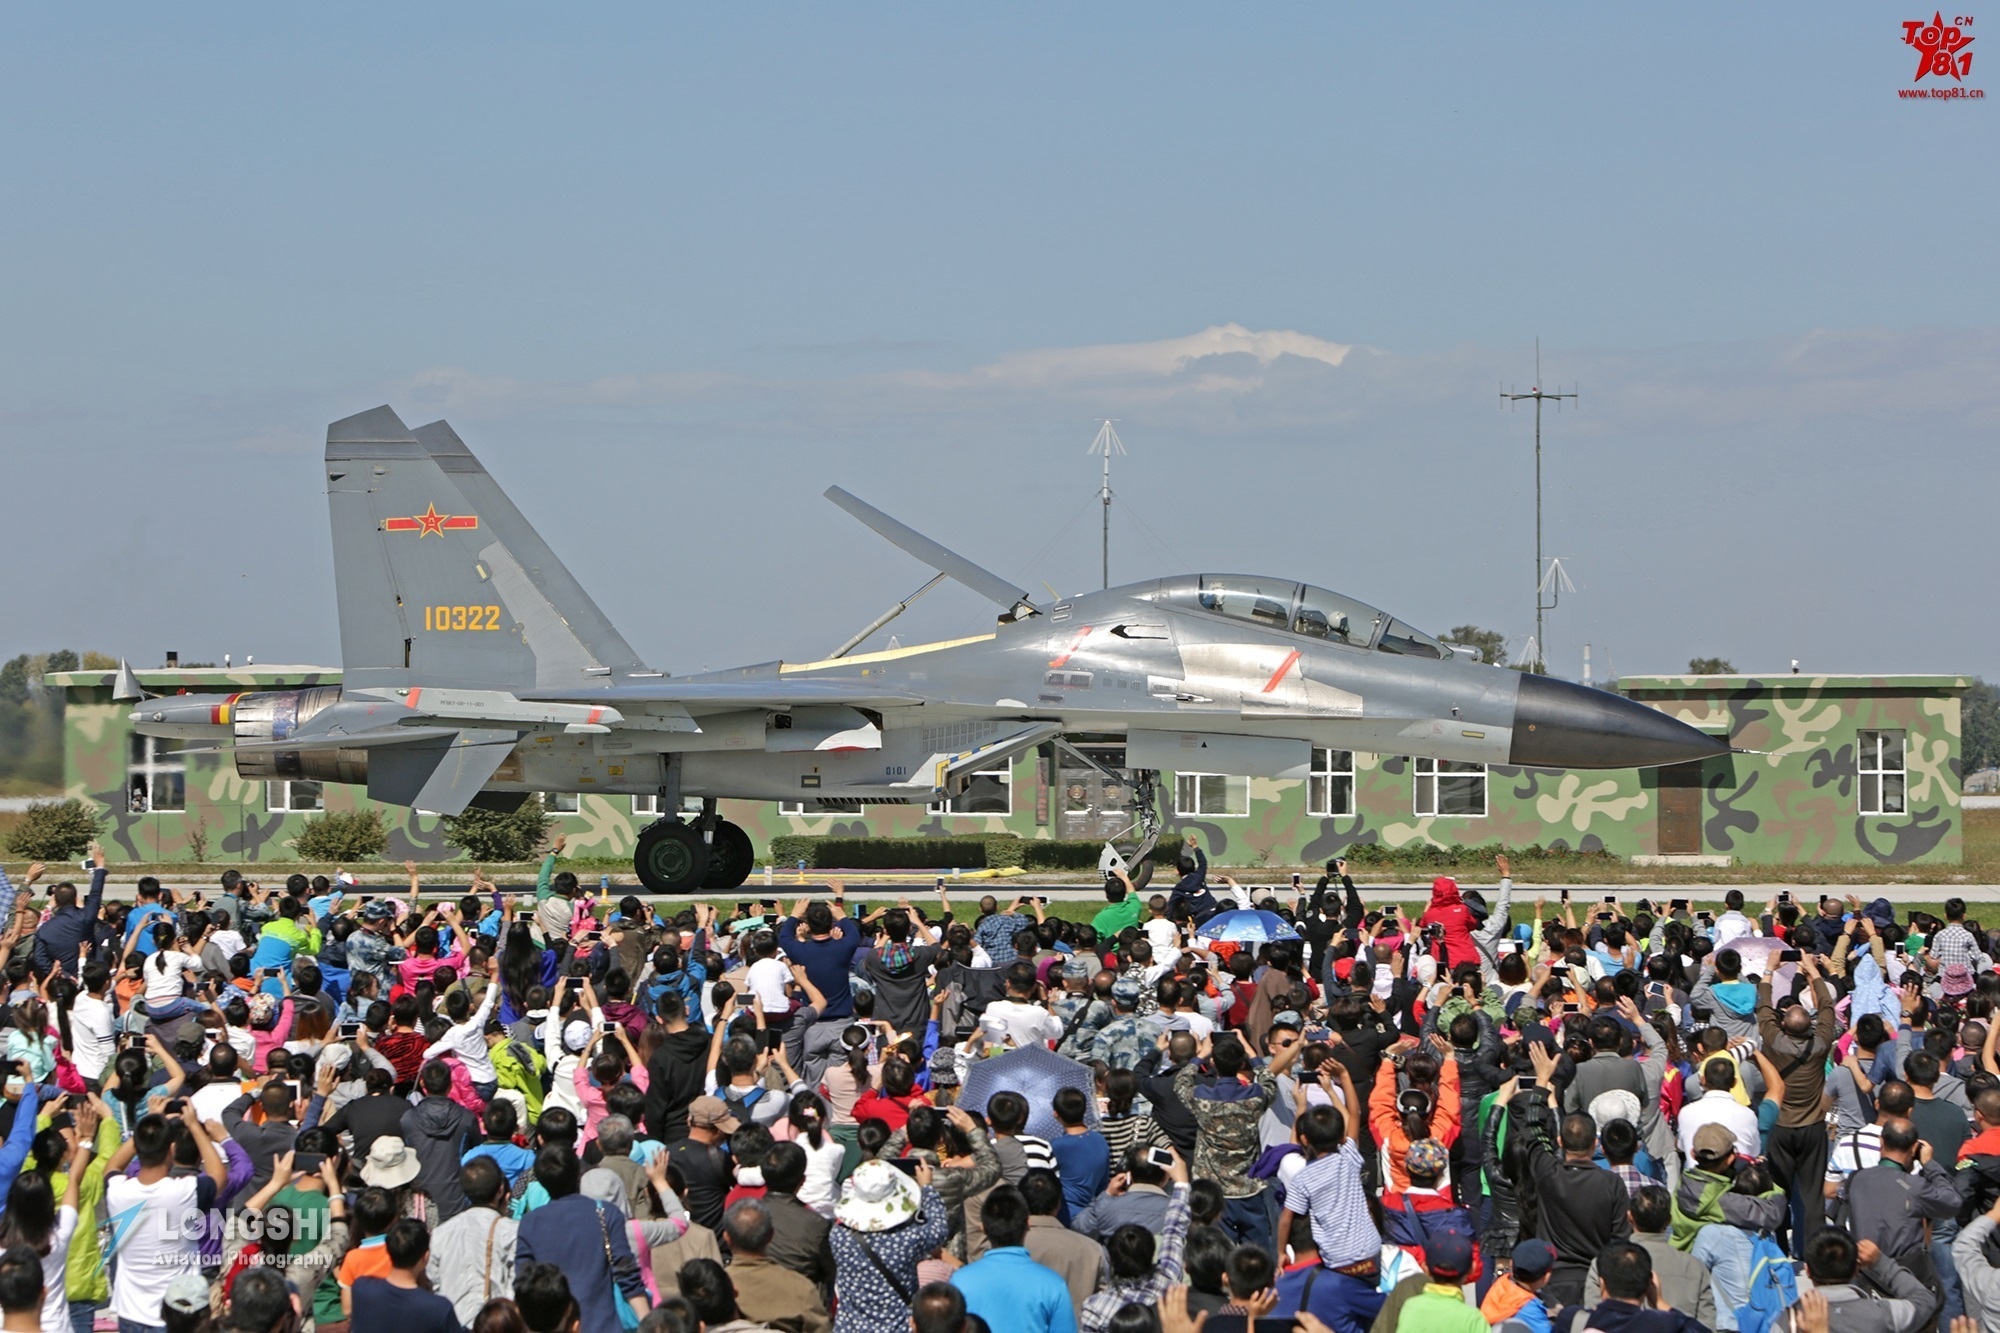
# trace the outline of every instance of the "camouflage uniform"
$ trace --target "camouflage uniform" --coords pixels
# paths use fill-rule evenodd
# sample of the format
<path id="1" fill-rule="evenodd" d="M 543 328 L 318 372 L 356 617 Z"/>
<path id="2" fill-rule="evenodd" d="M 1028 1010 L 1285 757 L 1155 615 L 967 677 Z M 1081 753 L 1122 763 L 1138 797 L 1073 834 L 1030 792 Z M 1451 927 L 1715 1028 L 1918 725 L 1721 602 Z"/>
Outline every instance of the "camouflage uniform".
<path id="1" fill-rule="evenodd" d="M 1132 964 L 1121 973 L 1119 979 L 1120 983 L 1131 982 L 1137 985 L 1136 1013 L 1141 1017 L 1148 1017 L 1157 1013 L 1159 1008 L 1154 987 L 1147 979 L 1147 974 L 1151 969 L 1151 965 Z"/>
<path id="2" fill-rule="evenodd" d="M 1262 1182 L 1250 1178 L 1249 1172 L 1261 1153 L 1259 1123 L 1276 1096 L 1276 1080 L 1269 1071 L 1258 1073 L 1248 1095 L 1237 1098 L 1208 1097 L 1197 1092 L 1198 1065 L 1191 1060 L 1174 1075 L 1173 1092 L 1192 1113 L 1199 1127 L 1190 1169 L 1192 1178 L 1216 1180 L 1226 1199 L 1254 1197 L 1263 1187 Z"/>
<path id="3" fill-rule="evenodd" d="M 347 951 L 350 973 L 355 976 L 372 975 L 381 983 L 385 999 L 390 982 L 389 967 L 407 957 L 407 950 L 369 929 L 360 929 L 351 934 L 347 942 Z"/>
<path id="4" fill-rule="evenodd" d="M 1109 1068 L 1134 1069 L 1142 1063 L 1148 1051 L 1156 1049 L 1159 1030 L 1158 1025 L 1134 1014 L 1119 1014 L 1099 1029 L 1091 1043 L 1089 1059 L 1103 1061 Z"/>
<path id="5" fill-rule="evenodd" d="M 1077 994 L 1066 994 L 1055 1000 L 1054 1013 L 1063 1021 L 1067 1035 L 1058 1052 L 1078 1061 L 1088 1059 L 1097 1035 L 1114 1017 L 1115 1011 L 1110 1003 L 1096 998 L 1088 992 Z"/>

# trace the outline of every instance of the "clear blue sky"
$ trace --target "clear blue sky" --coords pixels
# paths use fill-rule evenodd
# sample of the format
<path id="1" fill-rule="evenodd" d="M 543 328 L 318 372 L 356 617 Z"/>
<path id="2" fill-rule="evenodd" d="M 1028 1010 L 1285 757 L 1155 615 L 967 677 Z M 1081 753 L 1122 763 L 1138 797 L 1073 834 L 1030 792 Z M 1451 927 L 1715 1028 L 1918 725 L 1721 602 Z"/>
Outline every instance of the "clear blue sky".
<path id="1" fill-rule="evenodd" d="M 1096 584 L 1092 418 L 1117 415 L 1126 441 L 1114 578 L 1211 568 L 1280 572 L 1346 589 L 1431 629 L 1472 621 L 1523 637 L 1533 617 L 1529 418 L 1496 409 L 1497 387 L 1531 380 L 1537 334 L 1550 381 L 1582 382 L 1582 410 L 1549 423 L 1549 544 L 1580 585 L 1551 622 L 1552 665 L 1571 675 L 1586 639 L 1620 672 L 1662 671 L 1714 652 L 1748 669 L 2000 671 L 1991 607 L 2000 355 L 1993 226 L 2000 84 L 1983 105 L 1900 101 L 1916 65 L 1894 6 L 1556 8 L 1418 16 L 1403 7 L 912 6 L 14 7 L 1 16 L 0 399 L 12 567 L 0 586 L 0 652 L 70 645 L 130 654 L 333 661 L 337 655 L 318 453 L 326 421 L 387 400 L 414 424 L 446 414 L 641 650 L 672 671 L 823 652 L 925 575 L 817 496 L 837 481 L 1002 571 L 1070 591 Z M 940 591 L 899 630 L 955 634 L 987 617 L 970 595 Z M 1174 341 L 1231 323 L 1249 332 L 1204 359 Z"/>

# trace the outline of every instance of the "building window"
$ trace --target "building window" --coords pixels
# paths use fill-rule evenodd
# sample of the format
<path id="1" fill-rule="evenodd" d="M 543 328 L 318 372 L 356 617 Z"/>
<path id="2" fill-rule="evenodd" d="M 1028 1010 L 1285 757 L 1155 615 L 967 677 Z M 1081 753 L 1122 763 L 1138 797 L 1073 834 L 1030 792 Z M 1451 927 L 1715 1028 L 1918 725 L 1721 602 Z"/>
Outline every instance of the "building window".
<path id="1" fill-rule="evenodd" d="M 1175 781 L 1175 811 L 1180 816 L 1241 817 L 1249 814 L 1248 778 L 1215 774 L 1177 773 Z"/>
<path id="2" fill-rule="evenodd" d="M 1352 752 L 1319 748 L 1313 748 L 1308 793 L 1308 815 L 1325 817 L 1354 814 L 1354 765 Z"/>
<path id="3" fill-rule="evenodd" d="M 660 797 L 656 793 L 651 795 L 632 795 L 631 800 L 631 810 L 634 815 L 658 816 L 661 812 Z"/>
<path id="4" fill-rule="evenodd" d="M 129 810 L 134 813 L 157 811 L 177 812 L 185 809 L 186 757 L 167 748 L 180 743 L 172 739 L 135 734 L 130 736 L 127 788 Z"/>
<path id="5" fill-rule="evenodd" d="M 269 781 L 265 783 L 267 813 L 300 813 L 323 811 L 323 788 L 321 783 L 305 781 Z"/>
<path id="6" fill-rule="evenodd" d="M 543 793 L 542 798 L 545 810 L 552 814 L 575 814 L 579 812 L 579 794 L 572 792 L 565 793 Z"/>
<path id="7" fill-rule="evenodd" d="M 1481 817 L 1487 814 L 1487 772 L 1485 764 L 1423 758 L 1416 758 L 1415 765 L 1414 813 L 1419 816 L 1460 816 Z"/>
<path id="8" fill-rule="evenodd" d="M 1906 767 L 1905 754 L 1906 732 L 1902 730 L 1863 730 L 1858 733 L 1858 767 L 1860 786 L 1860 813 L 1864 815 L 1898 815 L 1906 813 Z"/>
<path id="9" fill-rule="evenodd" d="M 1003 760 L 974 771 L 963 792 L 957 796 L 929 806 L 930 814 L 950 816 L 1007 816 L 1012 814 L 1011 761 Z"/>

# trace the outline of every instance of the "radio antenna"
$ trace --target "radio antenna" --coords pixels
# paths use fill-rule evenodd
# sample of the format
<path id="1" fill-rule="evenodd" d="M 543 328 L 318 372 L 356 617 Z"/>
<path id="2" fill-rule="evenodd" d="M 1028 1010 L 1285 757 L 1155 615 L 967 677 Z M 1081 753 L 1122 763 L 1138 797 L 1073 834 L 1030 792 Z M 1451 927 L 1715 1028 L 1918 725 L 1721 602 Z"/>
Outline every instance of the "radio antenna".
<path id="1" fill-rule="evenodd" d="M 1578 399 L 1577 390 L 1563 392 L 1542 390 L 1538 336 L 1535 341 L 1536 382 L 1528 392 L 1515 392 L 1510 387 L 1500 390 L 1500 398 L 1511 405 L 1520 401 L 1533 401 L 1535 414 L 1534 448 L 1535 502 L 1535 631 L 1533 643 L 1533 659 L 1528 668 L 1536 674 L 1546 674 L 1546 653 L 1544 633 L 1544 614 L 1555 606 L 1553 598 L 1545 603 L 1543 597 L 1544 590 L 1559 591 L 1559 587 L 1548 589 L 1543 552 L 1542 436 L 1542 411 L 1544 403 L 1555 403 L 1559 411 L 1563 401 Z"/>
<path id="2" fill-rule="evenodd" d="M 1102 587 L 1109 589 L 1109 516 L 1113 493 L 1111 487 L 1111 459 L 1113 454 L 1124 455 L 1128 452 L 1114 428 L 1114 419 L 1104 419 L 1088 451 L 1092 455 L 1102 454 L 1103 458 L 1102 478 L 1099 497 L 1102 505 Z"/>

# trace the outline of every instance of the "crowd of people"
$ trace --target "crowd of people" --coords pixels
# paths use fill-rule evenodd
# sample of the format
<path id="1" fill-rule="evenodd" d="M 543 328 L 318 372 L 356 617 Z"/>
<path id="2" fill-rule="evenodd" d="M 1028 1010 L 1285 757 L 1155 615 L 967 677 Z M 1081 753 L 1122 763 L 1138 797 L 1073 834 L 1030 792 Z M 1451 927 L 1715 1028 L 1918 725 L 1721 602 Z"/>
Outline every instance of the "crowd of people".
<path id="1" fill-rule="evenodd" d="M 1279 1333 L 1701 1333 L 2000 1330 L 2000 1081 L 1994 939 L 1953 899 L 1941 920 L 1854 898 L 1724 904 L 1516 898 L 1504 857 L 1494 900 L 1440 878 L 1418 916 L 1366 902 L 1338 861 L 1315 886 L 1248 890 L 1218 875 L 1189 839 L 1172 890 L 1148 895 L 1117 869 L 1090 923 L 1054 918 L 1039 899 L 849 904 L 843 896 L 713 907 L 617 897 L 560 869 L 559 838 L 531 892 L 507 893 L 475 873 L 470 894 L 427 903 L 413 863 L 406 891 L 369 891 L 345 873 L 268 886 L 229 871 L 211 897 L 137 879 L 132 902 L 106 900 L 106 858 L 94 850 L 87 886 L 0 875 L 10 1068 L 0 1112 L 0 1332 L 321 1333 L 700 1333 Z"/>

